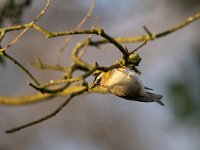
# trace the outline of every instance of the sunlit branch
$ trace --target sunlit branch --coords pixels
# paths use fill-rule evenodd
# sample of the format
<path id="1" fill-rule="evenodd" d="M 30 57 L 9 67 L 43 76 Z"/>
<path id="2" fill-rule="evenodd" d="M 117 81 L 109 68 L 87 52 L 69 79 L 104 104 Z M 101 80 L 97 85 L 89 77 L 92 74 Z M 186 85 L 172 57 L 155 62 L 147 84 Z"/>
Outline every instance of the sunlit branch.
<path id="1" fill-rule="evenodd" d="M 8 45 L 0 49 L 0 52 L 2 52 L 6 50 L 7 49 L 12 46 L 19 41 L 22 36 L 32 27 L 34 23 L 36 23 L 39 19 L 39 18 L 43 16 L 47 10 L 50 4 L 51 0 L 47 0 L 47 2 L 45 6 L 41 11 L 35 18 L 34 21 L 30 22 L 32 23 L 26 24 L 25 26 L 21 25 L 23 26 L 17 26 L 20 27 L 25 27 L 25 29 L 17 35 L 17 37 L 12 40 Z M 4 36 L 6 33 L 6 31 L 9 31 L 9 29 L 7 30 L 2 29 L 2 31 L 5 31 L 3 32 L 1 32 L 1 29 L 0 32 L 3 33 L 5 34 L 0 36 Z M 18 31 L 18 28 L 17 29 Z"/>
<path id="2" fill-rule="evenodd" d="M 84 17 L 80 22 L 75 28 L 74 30 L 78 30 L 81 29 L 81 28 L 87 21 L 91 15 L 94 8 L 95 2 L 95 0 L 91 0 L 90 6 L 88 10 L 88 11 Z M 60 60 L 62 56 L 63 51 L 64 51 L 71 40 L 72 40 L 73 36 L 68 36 L 65 40 L 63 44 L 58 53 L 57 64 L 60 64 Z"/>

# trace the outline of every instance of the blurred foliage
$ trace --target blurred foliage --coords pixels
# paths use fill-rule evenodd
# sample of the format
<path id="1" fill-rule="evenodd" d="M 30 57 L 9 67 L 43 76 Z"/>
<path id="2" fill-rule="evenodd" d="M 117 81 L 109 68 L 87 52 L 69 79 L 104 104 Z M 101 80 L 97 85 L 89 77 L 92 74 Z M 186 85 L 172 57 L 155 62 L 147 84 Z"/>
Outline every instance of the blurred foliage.
<path id="1" fill-rule="evenodd" d="M 177 6 L 182 9 L 184 12 L 188 12 L 194 9 L 196 9 L 200 8 L 200 0 L 169 0 L 168 3 L 173 6 L 175 5 L 179 5 Z"/>
<path id="2" fill-rule="evenodd" d="M 17 24 L 21 23 L 22 16 L 25 8 L 31 5 L 32 1 L 33 0 L 22 0 L 22 2 L 19 2 L 15 0 L 8 0 L 3 4 L 4 5 L 0 7 L 0 27 L 2 27 L 4 22 L 4 21 L 8 20 L 13 24 Z"/>
<path id="3" fill-rule="evenodd" d="M 173 110 L 175 117 L 178 121 L 185 121 L 185 123 L 190 123 L 194 125 L 196 125 L 200 127 L 200 80 L 200 47 L 195 49 L 193 57 L 189 62 L 185 62 L 187 63 L 179 75 L 179 77 L 174 80 L 170 82 L 169 89 L 169 94 L 172 96 L 171 101 L 172 110 Z"/>
<path id="4" fill-rule="evenodd" d="M 0 27 L 3 27 L 4 22 L 8 20 L 13 24 L 17 24 L 21 23 L 22 19 L 22 14 L 23 16 L 24 9 L 32 4 L 32 0 L 21 0 L 21 2 L 20 2 L 16 0 L 7 0 L 2 4 L 4 5 L 0 6 Z M 5 60 L 1 55 L 0 58 L 0 65 L 5 65 Z"/>

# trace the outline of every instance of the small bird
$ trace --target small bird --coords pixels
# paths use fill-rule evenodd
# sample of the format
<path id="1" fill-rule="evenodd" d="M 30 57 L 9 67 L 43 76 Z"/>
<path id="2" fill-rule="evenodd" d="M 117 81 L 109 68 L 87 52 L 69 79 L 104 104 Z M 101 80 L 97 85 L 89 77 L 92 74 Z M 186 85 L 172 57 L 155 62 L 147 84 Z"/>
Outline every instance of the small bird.
<path id="1" fill-rule="evenodd" d="M 163 106 L 164 106 L 164 104 L 161 100 L 163 96 L 161 95 L 152 93 L 146 90 L 152 90 L 151 88 L 145 87 L 143 85 L 140 79 L 138 74 L 132 70 L 128 68 L 117 68 L 115 69 L 110 70 L 107 72 L 102 72 L 96 75 L 95 79 L 94 80 L 92 88 L 97 87 L 102 87 L 106 88 L 108 92 L 113 94 L 119 97 L 123 98 L 127 100 L 145 102 L 156 102 Z"/>

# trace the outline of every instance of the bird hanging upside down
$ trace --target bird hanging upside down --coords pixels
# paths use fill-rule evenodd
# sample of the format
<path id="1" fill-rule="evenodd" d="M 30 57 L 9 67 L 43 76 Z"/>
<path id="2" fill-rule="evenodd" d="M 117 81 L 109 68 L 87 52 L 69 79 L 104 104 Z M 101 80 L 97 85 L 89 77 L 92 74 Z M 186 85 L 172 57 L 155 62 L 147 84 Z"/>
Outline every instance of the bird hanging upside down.
<path id="1" fill-rule="evenodd" d="M 92 88 L 95 87 L 103 87 L 107 89 L 107 91 L 119 97 L 121 97 L 125 99 L 133 101 L 148 102 L 156 102 L 163 106 L 164 106 L 164 104 L 161 100 L 163 96 L 161 95 L 149 92 L 148 90 L 153 90 L 151 89 L 143 86 L 138 74 L 128 68 L 117 68 L 115 69 L 110 70 L 107 72 L 102 72 L 95 77 Z"/>

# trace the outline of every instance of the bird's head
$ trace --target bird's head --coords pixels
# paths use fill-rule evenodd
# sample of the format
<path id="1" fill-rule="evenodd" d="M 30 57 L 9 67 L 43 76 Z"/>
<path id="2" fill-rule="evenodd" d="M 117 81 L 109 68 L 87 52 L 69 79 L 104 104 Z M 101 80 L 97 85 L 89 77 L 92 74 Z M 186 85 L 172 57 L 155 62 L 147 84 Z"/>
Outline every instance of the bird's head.
<path id="1" fill-rule="evenodd" d="M 111 71 L 107 71 L 109 72 L 101 72 L 95 75 L 95 78 L 93 82 L 93 86 L 91 88 L 102 86 L 104 86 L 106 82 L 110 77 L 111 75 Z"/>

